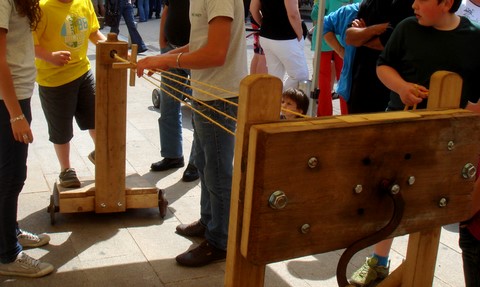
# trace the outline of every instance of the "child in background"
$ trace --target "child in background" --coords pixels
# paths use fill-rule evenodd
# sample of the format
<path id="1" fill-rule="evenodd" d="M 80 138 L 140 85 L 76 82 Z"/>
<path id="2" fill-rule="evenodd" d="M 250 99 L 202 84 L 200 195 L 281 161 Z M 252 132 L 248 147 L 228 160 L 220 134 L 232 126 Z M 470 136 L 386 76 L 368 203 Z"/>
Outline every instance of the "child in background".
<path id="1" fill-rule="evenodd" d="M 405 106 L 412 106 L 418 104 L 417 108 L 426 108 L 428 93 L 417 93 L 426 91 L 430 84 L 430 78 L 433 73 L 440 70 L 445 70 L 457 73 L 463 78 L 462 94 L 460 107 L 469 109 L 478 102 L 478 72 L 480 68 L 480 58 L 477 53 L 480 49 L 480 27 L 474 24 L 466 18 L 454 15 L 462 0 L 415 0 L 412 6 L 416 17 L 409 17 L 398 24 L 378 59 L 376 72 L 381 82 L 391 90 L 388 110 L 403 110 Z M 383 279 L 388 273 L 388 260 L 389 252 L 393 239 L 387 239 L 376 244 L 373 256 L 367 259 L 364 265 L 352 275 L 350 283 L 360 286 L 366 286 L 374 281 Z M 480 253 L 478 248 L 473 247 L 470 251 L 477 256 L 477 272 L 471 275 L 476 276 L 477 284 L 467 286 L 479 286 L 478 258 Z"/>
<path id="2" fill-rule="evenodd" d="M 41 0 L 42 17 L 34 33 L 36 64 L 38 72 L 37 79 L 42 107 L 48 124 L 49 140 L 53 143 L 61 169 L 59 180 L 61 187 L 74 188 L 81 186 L 74 169 L 70 166 L 70 141 L 73 137 L 73 118 L 75 118 L 80 129 L 88 131 L 95 142 L 95 81 L 87 54 L 89 39 L 93 44 L 107 39 L 99 30 L 99 25 L 91 0 Z M 94 151 L 88 157 L 94 163 Z"/>
<path id="3" fill-rule="evenodd" d="M 17 214 L 18 198 L 24 184 L 27 174 L 27 166 L 28 144 L 33 141 L 33 135 L 30 128 L 31 116 L 30 100 L 33 93 L 35 80 L 34 51 L 33 39 L 30 31 L 35 28 L 40 18 L 41 13 L 38 2 L 34 0 L 5 0 L 0 2 L 0 162 L 0 275 L 10 276 L 39 277 L 44 276 L 52 272 L 54 268 L 51 264 L 39 261 L 22 252 L 25 247 L 38 247 L 49 243 L 50 237 L 45 234 L 36 235 L 19 229 L 17 221 Z"/>
<path id="4" fill-rule="evenodd" d="M 309 105 L 309 99 L 303 91 L 299 89 L 289 88 L 282 94 L 282 110 L 281 119 L 292 119 L 299 118 L 302 116 L 287 112 L 292 111 L 301 114 L 306 115 Z"/>

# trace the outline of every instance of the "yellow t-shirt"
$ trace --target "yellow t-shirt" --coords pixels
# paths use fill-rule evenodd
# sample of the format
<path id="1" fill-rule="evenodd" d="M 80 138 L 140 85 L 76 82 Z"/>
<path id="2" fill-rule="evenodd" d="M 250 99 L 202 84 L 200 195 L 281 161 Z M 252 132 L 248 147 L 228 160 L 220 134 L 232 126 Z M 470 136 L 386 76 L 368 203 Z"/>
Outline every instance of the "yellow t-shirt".
<path id="1" fill-rule="evenodd" d="M 58 0 L 41 0 L 40 4 L 42 11 L 42 18 L 37 28 L 33 33 L 35 45 L 39 45 L 48 51 L 70 51 L 71 55 L 71 59 L 68 64 L 60 67 L 40 59 L 35 59 L 37 70 L 37 81 L 40 86 L 55 87 L 71 82 L 85 73 L 90 69 L 90 63 L 87 57 L 87 52 L 90 33 L 98 31 L 99 25 L 91 0 L 73 0 L 67 4 Z"/>

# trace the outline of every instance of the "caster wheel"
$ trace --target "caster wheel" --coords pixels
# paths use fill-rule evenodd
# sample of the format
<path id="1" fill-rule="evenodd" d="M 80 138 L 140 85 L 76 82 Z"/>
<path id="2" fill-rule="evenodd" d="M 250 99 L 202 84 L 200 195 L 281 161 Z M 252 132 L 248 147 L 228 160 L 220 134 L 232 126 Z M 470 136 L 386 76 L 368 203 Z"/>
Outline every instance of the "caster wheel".
<path id="1" fill-rule="evenodd" d="M 160 106 L 160 89 L 157 88 L 152 91 L 152 103 L 154 107 L 158 109 Z"/>
<path id="2" fill-rule="evenodd" d="M 54 195 L 51 195 L 50 198 L 50 204 L 47 209 L 50 215 L 51 225 L 54 225 L 55 223 L 55 214 L 57 206 L 56 208 L 55 204 Z"/>
<path id="3" fill-rule="evenodd" d="M 159 189 L 158 192 L 158 204 L 160 216 L 162 218 L 164 218 L 166 215 L 168 204 L 168 202 L 165 197 L 165 191 L 161 189 Z"/>

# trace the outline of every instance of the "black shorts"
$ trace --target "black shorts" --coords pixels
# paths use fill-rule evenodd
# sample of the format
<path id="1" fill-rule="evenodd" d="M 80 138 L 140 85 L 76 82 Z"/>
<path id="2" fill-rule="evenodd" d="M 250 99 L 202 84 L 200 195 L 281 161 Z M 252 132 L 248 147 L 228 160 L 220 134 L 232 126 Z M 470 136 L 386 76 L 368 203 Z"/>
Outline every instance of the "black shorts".
<path id="1" fill-rule="evenodd" d="M 47 121 L 50 141 L 55 144 L 64 144 L 69 142 L 73 136 L 73 117 L 75 117 L 77 124 L 81 130 L 95 129 L 95 79 L 90 69 L 89 71 L 77 79 L 66 84 L 56 87 L 51 87 L 39 86 L 39 93 L 42 107 Z"/>

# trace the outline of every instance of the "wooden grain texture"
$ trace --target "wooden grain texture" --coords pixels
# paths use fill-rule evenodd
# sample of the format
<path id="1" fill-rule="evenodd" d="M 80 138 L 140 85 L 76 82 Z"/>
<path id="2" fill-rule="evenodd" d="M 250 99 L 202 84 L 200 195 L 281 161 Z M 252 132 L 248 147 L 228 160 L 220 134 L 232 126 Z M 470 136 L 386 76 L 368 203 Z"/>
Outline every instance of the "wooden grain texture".
<path id="1" fill-rule="evenodd" d="M 115 36 L 109 34 L 106 42 L 97 43 L 96 80 L 96 136 L 95 173 L 96 185 L 95 208 L 96 213 L 125 211 L 125 161 L 126 139 L 126 75 L 127 71 L 124 69 L 113 69 L 112 64 L 117 61 L 112 57 L 112 53 L 116 53 L 123 58 L 127 59 L 128 45 L 126 42 L 118 42 Z"/>
<path id="2" fill-rule="evenodd" d="M 245 190 L 245 181 L 247 166 L 248 140 L 250 126 L 254 123 L 269 121 L 278 121 L 280 114 L 280 107 L 282 88 L 282 82 L 277 78 L 266 75 L 251 75 L 242 80 L 240 87 L 240 92 L 237 122 L 237 126 L 234 161 L 235 163 L 233 173 L 228 242 L 225 281 L 225 286 L 247 287 L 256 286 L 263 286 L 265 271 L 265 266 L 253 264 L 240 254 L 240 250 L 244 202 Z"/>
<path id="3" fill-rule="evenodd" d="M 362 122 L 349 123 L 341 121 L 322 124 L 322 118 L 303 123 L 308 129 L 298 124 L 283 123 L 256 125 L 251 128 L 249 162 L 254 164 L 254 173 L 247 175 L 247 194 L 253 194 L 245 204 L 243 236 L 242 254 L 256 264 L 263 264 L 306 255 L 320 253 L 343 248 L 385 226 L 391 217 L 392 203 L 380 185 L 383 180 L 399 184 L 406 204 L 402 222 L 392 236 L 401 235 L 466 219 L 469 215 L 473 179 L 464 179 L 460 173 L 466 163 L 476 163 L 479 152 L 478 142 L 480 138 L 479 134 L 472 134 L 470 130 L 480 128 L 480 122 L 476 114 L 460 111 L 455 114 L 439 111 L 416 117 L 406 117 L 403 121 L 396 116 L 392 121 L 385 117 L 378 121 L 366 120 Z M 268 204 L 268 199 L 273 192 L 279 190 L 286 192 L 288 203 L 284 209 L 273 210 Z M 315 157 L 319 163 L 314 169 L 308 166 L 309 159 Z M 310 224 L 310 231 L 305 235 L 300 230 L 303 224 Z M 441 209 L 438 204 L 441 198 L 447 198 L 448 205 Z M 359 195 L 353 191 L 356 185 L 362 185 L 363 189 Z M 408 185 L 407 180 L 412 175 L 416 179 L 414 185 Z M 453 150 L 446 148 L 451 140 L 456 144 Z"/>

